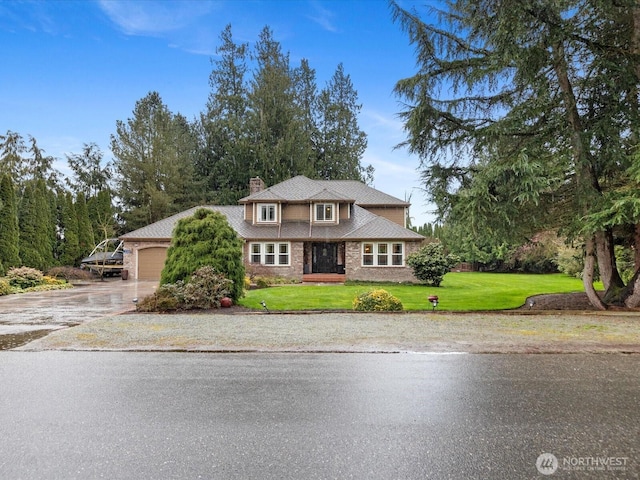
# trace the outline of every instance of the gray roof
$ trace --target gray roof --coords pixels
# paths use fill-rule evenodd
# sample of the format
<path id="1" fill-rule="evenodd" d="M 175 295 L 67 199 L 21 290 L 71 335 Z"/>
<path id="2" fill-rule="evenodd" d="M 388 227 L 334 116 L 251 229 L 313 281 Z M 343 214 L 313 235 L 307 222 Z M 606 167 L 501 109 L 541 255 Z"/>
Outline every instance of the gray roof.
<path id="1" fill-rule="evenodd" d="M 272 239 L 295 240 L 398 240 L 421 241 L 424 237 L 385 218 L 375 214 L 361 207 L 388 206 L 404 207 L 410 204 L 370 187 L 359 181 L 345 180 L 313 180 L 303 176 L 297 176 L 271 187 L 241 199 L 239 203 L 267 202 L 299 203 L 313 201 L 341 201 L 354 204 L 350 219 L 341 219 L 338 225 L 323 225 L 311 224 L 307 221 L 284 222 L 279 225 L 254 225 L 249 221 L 244 220 L 244 206 L 204 206 L 194 207 L 177 214 L 121 236 L 122 240 L 161 241 L 169 241 L 176 224 L 180 219 L 193 215 L 198 208 L 207 208 L 222 213 L 239 236 L 246 240 L 268 240 Z"/>
<path id="2" fill-rule="evenodd" d="M 235 229 L 232 219 L 239 219 L 243 222 L 243 217 L 244 207 L 240 206 L 197 206 L 184 211 L 151 224 L 120 236 L 119 238 L 125 240 L 159 240 L 170 240 L 174 229 L 180 219 L 191 216 L 200 208 L 207 208 L 221 213 L 226 216 L 231 226 Z"/>
<path id="3" fill-rule="evenodd" d="M 131 241 L 139 240 L 144 241 L 169 241 L 178 220 L 193 215 L 198 208 L 207 208 L 224 214 L 232 228 L 245 240 L 348 240 L 396 240 L 421 241 L 424 237 L 385 218 L 376 215 L 356 205 L 350 219 L 340 221 L 339 225 L 312 225 L 308 222 L 284 222 L 280 225 L 254 225 L 249 221 L 244 220 L 244 206 L 201 206 L 192 208 L 134 231 L 121 235 L 121 239 Z"/>
<path id="4" fill-rule="evenodd" d="M 259 201 L 284 201 L 292 203 L 312 200 L 316 201 L 321 200 L 341 200 L 363 206 L 380 206 L 384 205 L 399 206 L 409 206 L 409 203 L 370 187 L 360 181 L 350 180 L 313 180 L 301 175 L 289 179 L 241 199 L 239 203 L 247 203 Z"/>

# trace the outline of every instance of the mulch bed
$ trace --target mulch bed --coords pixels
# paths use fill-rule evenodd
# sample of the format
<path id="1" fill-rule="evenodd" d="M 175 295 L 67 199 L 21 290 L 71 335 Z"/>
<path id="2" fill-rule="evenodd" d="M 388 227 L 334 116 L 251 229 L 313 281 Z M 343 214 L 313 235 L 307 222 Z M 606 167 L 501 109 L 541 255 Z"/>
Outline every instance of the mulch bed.
<path id="1" fill-rule="evenodd" d="M 579 293 L 538 295 L 529 297 L 525 303 L 520 309 L 523 310 L 572 310 L 576 311 L 589 310 L 596 310 L 589 301 L 586 293 L 580 292 Z"/>

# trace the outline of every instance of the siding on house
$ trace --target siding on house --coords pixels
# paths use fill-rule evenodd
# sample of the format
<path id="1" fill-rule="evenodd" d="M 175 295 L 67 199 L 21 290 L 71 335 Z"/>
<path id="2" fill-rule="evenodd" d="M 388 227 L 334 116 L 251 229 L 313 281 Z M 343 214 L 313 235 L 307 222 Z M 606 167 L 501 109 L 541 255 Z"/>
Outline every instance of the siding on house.
<path id="1" fill-rule="evenodd" d="M 405 228 L 406 222 L 406 207 L 384 207 L 386 206 L 370 207 L 368 205 L 367 210 L 374 214 L 385 218 Z"/>

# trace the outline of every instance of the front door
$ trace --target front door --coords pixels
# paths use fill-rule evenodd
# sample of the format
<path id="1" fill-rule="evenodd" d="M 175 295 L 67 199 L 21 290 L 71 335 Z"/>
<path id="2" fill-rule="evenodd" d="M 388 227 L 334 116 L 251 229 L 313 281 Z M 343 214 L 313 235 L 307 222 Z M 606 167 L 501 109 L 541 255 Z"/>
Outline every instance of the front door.
<path id="1" fill-rule="evenodd" d="M 337 244 L 335 243 L 317 242 L 319 243 L 313 243 L 312 249 L 313 255 L 312 273 L 335 273 L 337 270 Z"/>

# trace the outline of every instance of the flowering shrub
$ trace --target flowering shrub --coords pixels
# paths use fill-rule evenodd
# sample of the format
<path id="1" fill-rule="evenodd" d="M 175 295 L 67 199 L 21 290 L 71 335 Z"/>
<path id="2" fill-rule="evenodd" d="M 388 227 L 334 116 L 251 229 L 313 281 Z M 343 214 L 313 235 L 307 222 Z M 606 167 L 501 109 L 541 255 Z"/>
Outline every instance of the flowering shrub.
<path id="1" fill-rule="evenodd" d="M 10 285 L 22 289 L 33 287 L 43 284 L 43 276 L 42 272 L 36 269 L 28 267 L 11 268 L 7 274 L 7 276 Z"/>
<path id="2" fill-rule="evenodd" d="M 399 299 L 382 289 L 378 289 L 361 294 L 354 299 L 353 304 L 353 309 L 356 311 L 399 311 L 403 310 L 403 306 Z"/>

